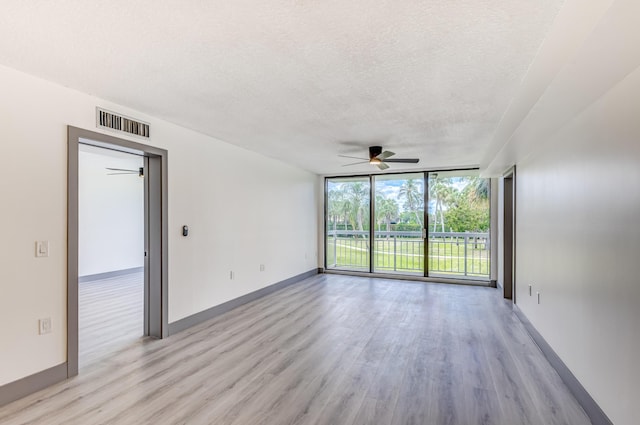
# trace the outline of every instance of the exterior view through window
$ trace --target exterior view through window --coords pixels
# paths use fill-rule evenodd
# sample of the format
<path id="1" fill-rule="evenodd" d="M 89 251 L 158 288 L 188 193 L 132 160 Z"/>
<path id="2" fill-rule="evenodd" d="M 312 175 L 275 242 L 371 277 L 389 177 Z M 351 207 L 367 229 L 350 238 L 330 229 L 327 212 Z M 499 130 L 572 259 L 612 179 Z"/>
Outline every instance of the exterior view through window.
<path id="1" fill-rule="evenodd" d="M 337 268 L 346 270 L 369 271 L 370 263 L 370 182 L 368 177 L 349 178 L 331 179 L 327 181 L 327 229 L 326 260 L 328 268 Z"/>
<path id="2" fill-rule="evenodd" d="M 479 178 L 476 172 L 453 172 L 429 173 L 429 206 L 428 253 L 429 275 L 434 276 L 470 277 L 484 279 L 489 279 L 490 273 L 490 180 Z"/>
<path id="3" fill-rule="evenodd" d="M 490 180 L 479 178 L 476 170 L 390 174 L 369 176 L 326 178 L 326 269 L 459 278 L 490 279 Z"/>
<path id="4" fill-rule="evenodd" d="M 424 241 L 423 237 L 424 219 L 424 173 L 412 174 L 388 175 L 374 176 L 375 182 L 375 214 L 376 220 L 374 254 L 374 271 L 424 275 Z"/>

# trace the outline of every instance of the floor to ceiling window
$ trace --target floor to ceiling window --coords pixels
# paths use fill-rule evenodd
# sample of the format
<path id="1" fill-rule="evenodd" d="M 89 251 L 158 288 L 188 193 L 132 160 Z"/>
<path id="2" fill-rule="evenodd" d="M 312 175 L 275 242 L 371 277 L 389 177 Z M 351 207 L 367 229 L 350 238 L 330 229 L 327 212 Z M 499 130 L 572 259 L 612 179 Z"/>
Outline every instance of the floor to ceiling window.
<path id="1" fill-rule="evenodd" d="M 327 269 L 442 277 L 480 279 L 488 281 L 490 272 L 490 242 L 489 225 L 490 221 L 489 180 L 480 178 L 477 170 L 385 174 L 351 177 L 326 178 L 326 221 L 325 256 Z"/>
<path id="2" fill-rule="evenodd" d="M 490 272 L 490 203 L 489 199 L 490 180 L 478 177 L 478 171 L 429 172 L 428 186 L 429 190 L 428 221 L 428 275 L 433 276 L 466 277 L 488 279 Z"/>
<path id="3" fill-rule="evenodd" d="M 378 175 L 374 176 L 375 197 L 374 214 L 375 218 L 374 239 L 374 271 L 424 275 L 424 238 L 423 234 L 424 222 L 424 172 L 414 174 L 400 174 Z"/>
<path id="4" fill-rule="evenodd" d="M 361 271 L 369 271 L 370 267 L 370 181 L 369 177 L 358 177 L 356 178 L 336 178 L 327 180 L 326 189 L 326 257 L 327 268 Z"/>

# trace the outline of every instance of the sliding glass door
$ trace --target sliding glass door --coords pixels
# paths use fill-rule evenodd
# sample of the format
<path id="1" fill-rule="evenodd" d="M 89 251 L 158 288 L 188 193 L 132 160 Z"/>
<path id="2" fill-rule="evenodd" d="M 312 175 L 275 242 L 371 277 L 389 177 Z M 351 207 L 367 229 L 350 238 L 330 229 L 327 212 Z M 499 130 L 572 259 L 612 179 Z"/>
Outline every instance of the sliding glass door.
<path id="1" fill-rule="evenodd" d="M 490 269 L 490 180 L 479 177 L 477 170 L 458 171 L 430 172 L 428 183 L 429 190 L 428 243 L 428 275 L 432 276 L 489 279 Z"/>
<path id="2" fill-rule="evenodd" d="M 331 269 L 377 273 L 489 280 L 490 270 L 490 239 L 489 235 L 490 211 L 490 180 L 480 178 L 477 170 L 385 174 L 365 176 L 326 178 L 326 230 L 325 247 L 326 269 Z"/>
<path id="3" fill-rule="evenodd" d="M 374 214 L 375 218 L 373 256 L 374 254 L 374 272 L 411 274 L 424 275 L 424 237 L 423 233 L 424 225 L 424 173 L 377 175 L 374 178 L 375 196 Z"/>
<path id="4" fill-rule="evenodd" d="M 326 263 L 327 269 L 335 269 L 359 271 L 370 271 L 370 177 L 356 177 L 354 178 L 339 178 L 327 179 L 326 186 Z"/>

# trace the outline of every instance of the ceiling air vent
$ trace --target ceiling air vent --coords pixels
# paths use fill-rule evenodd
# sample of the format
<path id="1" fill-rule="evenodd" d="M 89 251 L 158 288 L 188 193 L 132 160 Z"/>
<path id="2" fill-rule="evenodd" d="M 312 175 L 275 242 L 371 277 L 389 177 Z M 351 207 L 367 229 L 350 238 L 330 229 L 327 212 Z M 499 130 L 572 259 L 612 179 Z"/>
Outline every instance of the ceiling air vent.
<path id="1" fill-rule="evenodd" d="M 109 111 L 97 107 L 97 127 L 125 133 L 136 136 L 146 138 L 150 138 L 149 124 L 123 115 L 119 115 Z"/>

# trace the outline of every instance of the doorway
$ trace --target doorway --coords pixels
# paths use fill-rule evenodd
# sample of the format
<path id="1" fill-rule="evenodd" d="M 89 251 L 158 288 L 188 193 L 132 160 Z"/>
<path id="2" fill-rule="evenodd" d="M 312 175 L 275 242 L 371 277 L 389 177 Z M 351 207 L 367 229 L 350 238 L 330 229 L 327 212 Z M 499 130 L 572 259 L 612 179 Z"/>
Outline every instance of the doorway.
<path id="1" fill-rule="evenodd" d="M 80 146 L 90 146 L 138 156 L 143 161 L 144 211 L 143 216 L 144 226 L 143 261 L 143 335 L 157 338 L 166 337 L 168 332 L 167 263 L 167 151 L 138 143 L 74 127 L 68 126 L 68 273 L 67 350 L 68 354 L 67 369 L 68 377 L 77 375 L 79 366 L 79 255 L 80 251 L 79 238 L 79 154 Z"/>
<path id="2" fill-rule="evenodd" d="M 144 335 L 143 311 L 144 301 L 144 156 L 79 143 L 79 177 L 78 181 L 79 201 L 79 272 L 79 371 L 112 354 L 119 349 L 137 340 Z"/>
<path id="3" fill-rule="evenodd" d="M 516 302 L 515 285 L 515 167 L 506 173 L 503 178 L 503 202 L 504 200 L 503 215 L 504 219 L 503 226 L 503 256 L 502 260 L 503 268 L 503 290 L 505 299 L 511 299 L 514 303 Z"/>

